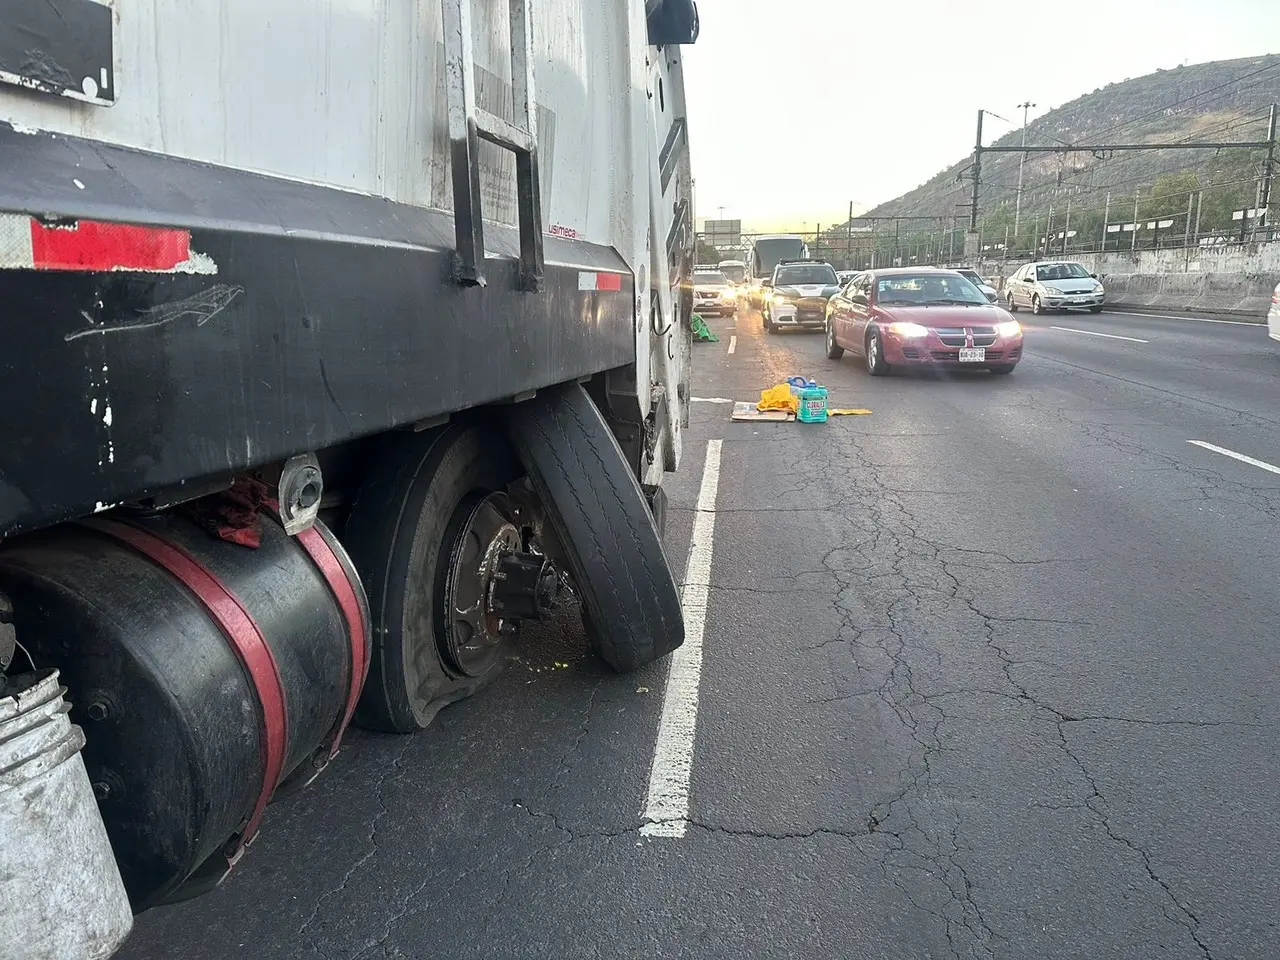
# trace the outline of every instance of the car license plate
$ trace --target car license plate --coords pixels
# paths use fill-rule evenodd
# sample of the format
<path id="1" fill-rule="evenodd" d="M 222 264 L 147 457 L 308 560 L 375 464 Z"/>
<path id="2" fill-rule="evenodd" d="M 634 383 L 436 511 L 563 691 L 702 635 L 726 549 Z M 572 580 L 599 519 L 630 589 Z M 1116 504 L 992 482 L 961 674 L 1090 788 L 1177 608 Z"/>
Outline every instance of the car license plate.
<path id="1" fill-rule="evenodd" d="M 983 362 L 985 359 L 985 348 L 960 348 L 958 356 L 958 362 Z"/>

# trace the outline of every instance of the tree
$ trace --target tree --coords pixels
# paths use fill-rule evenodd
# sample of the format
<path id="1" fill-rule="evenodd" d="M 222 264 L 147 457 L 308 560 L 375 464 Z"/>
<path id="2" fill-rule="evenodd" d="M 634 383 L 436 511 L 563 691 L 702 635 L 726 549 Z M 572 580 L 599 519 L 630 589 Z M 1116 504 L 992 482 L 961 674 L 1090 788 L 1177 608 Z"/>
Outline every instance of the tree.
<path id="1" fill-rule="evenodd" d="M 696 245 L 695 262 L 701 264 L 718 264 L 723 258 L 717 248 L 711 245 L 702 239 L 698 239 Z"/>

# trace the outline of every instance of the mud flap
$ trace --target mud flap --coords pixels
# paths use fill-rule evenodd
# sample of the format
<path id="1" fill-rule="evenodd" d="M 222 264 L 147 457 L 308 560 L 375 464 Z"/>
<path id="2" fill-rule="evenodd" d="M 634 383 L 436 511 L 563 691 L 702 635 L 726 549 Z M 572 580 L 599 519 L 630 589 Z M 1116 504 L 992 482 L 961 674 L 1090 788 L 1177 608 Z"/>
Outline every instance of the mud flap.
<path id="1" fill-rule="evenodd" d="M 536 397 L 509 409 L 507 423 L 509 435 L 543 505 L 582 603 L 586 629 L 598 654 L 616 671 L 630 671 L 666 655 L 684 642 L 684 628 L 678 590 L 672 575 L 650 505 L 599 410 L 581 385 L 571 384 L 539 392 Z"/>

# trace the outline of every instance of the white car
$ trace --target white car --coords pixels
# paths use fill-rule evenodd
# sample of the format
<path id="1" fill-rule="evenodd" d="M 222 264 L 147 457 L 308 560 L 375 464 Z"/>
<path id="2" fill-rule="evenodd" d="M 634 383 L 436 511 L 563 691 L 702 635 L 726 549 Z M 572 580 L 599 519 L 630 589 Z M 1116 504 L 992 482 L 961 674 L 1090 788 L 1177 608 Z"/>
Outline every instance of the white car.
<path id="1" fill-rule="evenodd" d="M 1024 305 L 1036 314 L 1072 308 L 1085 308 L 1094 313 L 1100 313 L 1105 303 L 1105 291 L 1103 285 L 1080 263 L 1068 261 L 1048 261 L 1028 264 L 1020 268 L 1006 281 L 1004 294 L 1006 304 L 1011 313 Z"/>
<path id="2" fill-rule="evenodd" d="M 1272 301 L 1267 316 L 1268 333 L 1271 338 L 1280 341 L 1280 284 L 1277 284 L 1273 291 Z"/>
<path id="3" fill-rule="evenodd" d="M 693 279 L 694 295 L 694 312 L 701 315 L 732 316 L 737 312 L 737 294 L 735 289 L 716 267 L 696 268 Z"/>
<path id="4" fill-rule="evenodd" d="M 996 303 L 999 299 L 999 294 L 995 288 L 989 284 L 973 269 L 969 267 L 953 267 L 948 268 L 962 275 L 977 287 L 990 303 Z"/>

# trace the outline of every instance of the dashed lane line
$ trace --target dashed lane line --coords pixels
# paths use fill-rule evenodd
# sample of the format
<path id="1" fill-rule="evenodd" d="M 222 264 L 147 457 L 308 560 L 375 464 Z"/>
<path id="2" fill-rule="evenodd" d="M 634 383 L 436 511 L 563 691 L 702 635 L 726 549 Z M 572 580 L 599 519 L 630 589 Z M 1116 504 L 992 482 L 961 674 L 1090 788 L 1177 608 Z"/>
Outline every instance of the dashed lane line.
<path id="1" fill-rule="evenodd" d="M 1132 342 L 1147 344 L 1151 342 L 1148 340 L 1073 328 L 1068 328 L 1060 326 L 1051 326 L 1050 329 L 1061 331 Z"/>
<path id="2" fill-rule="evenodd" d="M 1165 315 L 1107 310 L 1106 315 L 1163 319 L 1184 320 L 1197 322 L 1232 325 L 1240 325 L 1256 327 L 1264 326 L 1262 322 L 1248 321 L 1236 321 L 1206 318 L 1202 317 Z"/>
<path id="3" fill-rule="evenodd" d="M 1280 467 L 1228 449 L 1200 440 L 1187 440 L 1188 443 L 1207 450 L 1259 468 L 1280 476 Z"/>
<path id="4" fill-rule="evenodd" d="M 723 440 L 713 439 L 709 441 L 697 504 L 682 594 L 685 641 L 672 655 L 655 746 L 641 833 L 645 837 L 679 838 L 685 836 L 689 814 L 689 793 L 703 658 L 703 637 L 708 604 L 713 547 L 715 515 Z"/>
<path id="5" fill-rule="evenodd" d="M 737 339 L 736 335 L 732 335 L 731 334 L 727 351 L 728 355 L 732 355 L 736 352 Z"/>

